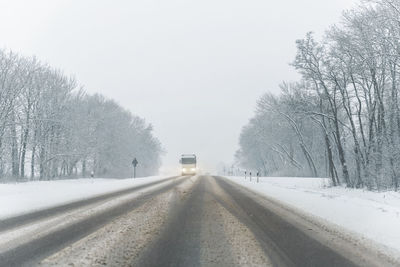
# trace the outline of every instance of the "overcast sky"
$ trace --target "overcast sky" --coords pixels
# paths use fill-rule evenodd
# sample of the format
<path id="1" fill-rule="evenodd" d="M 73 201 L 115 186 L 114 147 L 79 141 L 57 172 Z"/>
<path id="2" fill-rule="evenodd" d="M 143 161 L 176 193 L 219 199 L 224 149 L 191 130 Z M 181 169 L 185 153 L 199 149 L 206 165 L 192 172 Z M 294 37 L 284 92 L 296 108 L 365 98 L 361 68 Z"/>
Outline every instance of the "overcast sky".
<path id="1" fill-rule="evenodd" d="M 328 26 L 339 21 L 342 10 L 355 6 L 356 0 L 332 0 L 328 1 L 314 0 L 160 0 L 156 1 L 146 0 L 137 1 L 129 0 L 34 0 L 0 0 L 0 47 L 8 48 L 27 56 L 36 55 L 39 59 L 72 75 L 91 93 L 99 92 L 115 100 L 125 107 L 154 125 L 155 133 L 162 143 L 167 153 L 163 161 L 166 169 L 178 168 L 179 155 L 183 153 L 196 153 L 202 166 L 212 171 L 219 162 L 231 163 L 237 147 L 241 128 L 253 114 L 256 100 L 265 92 L 278 92 L 278 86 L 283 80 L 292 81 L 299 78 L 289 63 L 293 60 L 295 53 L 295 40 L 301 38 L 310 30 L 321 36 Z"/>

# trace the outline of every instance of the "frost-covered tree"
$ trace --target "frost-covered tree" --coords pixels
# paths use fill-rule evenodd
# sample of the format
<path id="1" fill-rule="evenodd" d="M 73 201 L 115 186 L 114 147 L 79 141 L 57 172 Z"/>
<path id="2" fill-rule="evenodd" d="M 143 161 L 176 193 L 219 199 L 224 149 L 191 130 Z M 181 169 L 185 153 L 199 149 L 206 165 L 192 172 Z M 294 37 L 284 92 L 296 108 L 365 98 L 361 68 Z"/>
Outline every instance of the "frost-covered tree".
<path id="1" fill-rule="evenodd" d="M 334 185 L 342 182 L 351 187 L 367 187 L 371 189 L 399 188 L 400 148 L 399 63 L 400 55 L 400 0 L 379 0 L 367 2 L 355 9 L 345 12 L 341 23 L 330 28 L 321 42 L 316 40 L 310 32 L 305 38 L 297 41 L 297 54 L 292 65 L 298 70 L 302 77 L 301 81 L 295 84 L 283 85 L 281 95 L 264 97 L 260 100 L 266 107 L 262 113 L 258 108 L 256 115 L 244 129 L 242 133 L 238 159 L 245 167 L 260 168 L 264 165 L 276 165 L 276 159 L 284 156 L 293 164 L 277 166 L 276 171 L 289 170 L 293 172 L 313 176 L 317 174 L 330 176 Z M 305 174 L 296 166 L 306 161 L 308 168 Z M 292 136 L 284 137 L 282 123 L 287 123 L 287 130 Z M 260 165 L 254 158 L 260 159 L 260 153 L 265 158 L 270 158 Z M 295 147 L 296 153 L 286 153 L 288 145 Z M 278 143 L 285 149 L 269 149 Z M 260 144 L 257 150 L 249 144 Z M 263 127 L 268 130 L 258 134 Z M 277 136 L 272 133 L 276 131 L 281 132 Z M 251 138 L 251 143 L 243 141 Z M 318 150 L 313 144 L 319 144 Z M 267 123 L 267 127 L 262 126 Z"/>
<path id="2" fill-rule="evenodd" d="M 153 135 L 151 126 L 142 119 L 132 114 L 113 101 L 99 95 L 89 95 L 79 88 L 75 79 L 67 76 L 58 70 L 40 62 L 34 58 L 24 58 L 10 51 L 0 50 L 0 179 L 55 179 L 61 177 L 74 177 L 87 176 L 89 172 L 94 172 L 96 176 L 131 177 L 131 162 L 134 156 L 140 161 L 138 175 L 150 175 L 157 172 L 160 164 L 161 145 Z"/>

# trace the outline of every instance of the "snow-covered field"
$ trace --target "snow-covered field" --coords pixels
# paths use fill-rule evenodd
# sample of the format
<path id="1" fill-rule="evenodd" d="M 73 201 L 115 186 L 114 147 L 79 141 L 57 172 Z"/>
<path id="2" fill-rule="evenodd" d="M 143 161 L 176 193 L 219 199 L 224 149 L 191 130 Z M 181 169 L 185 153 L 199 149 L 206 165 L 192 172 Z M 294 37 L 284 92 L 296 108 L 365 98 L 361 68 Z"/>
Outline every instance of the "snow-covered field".
<path id="1" fill-rule="evenodd" d="M 251 182 L 243 177 L 226 177 L 232 181 L 269 197 L 279 200 L 279 201 L 318 217 L 322 218 L 353 232 L 360 234 L 365 237 L 374 240 L 379 243 L 394 249 L 400 252 L 400 193 L 392 192 L 373 192 L 355 189 L 349 189 L 342 187 L 329 187 L 329 180 L 322 178 L 261 177 L 258 184 L 253 177 Z"/>
<path id="2" fill-rule="evenodd" d="M 91 178 L 67 180 L 45 181 L 38 181 L 22 183 L 6 184 L 0 184 L 0 219 L 11 217 L 34 211 L 88 198 L 110 192 L 121 190 L 127 188 L 141 185 L 160 180 L 166 178 L 159 176 L 125 179 L 113 179 Z"/>

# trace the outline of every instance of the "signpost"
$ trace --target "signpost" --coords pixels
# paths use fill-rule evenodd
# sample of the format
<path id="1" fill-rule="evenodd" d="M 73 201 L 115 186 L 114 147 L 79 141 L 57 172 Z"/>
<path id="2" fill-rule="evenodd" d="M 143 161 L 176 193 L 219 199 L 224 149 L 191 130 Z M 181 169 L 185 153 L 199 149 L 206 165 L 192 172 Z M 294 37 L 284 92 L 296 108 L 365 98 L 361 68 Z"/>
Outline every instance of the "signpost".
<path id="1" fill-rule="evenodd" d="M 133 168 L 134 173 L 133 171 L 133 177 L 136 178 L 136 167 L 138 164 L 138 162 L 136 158 L 134 158 L 132 162 Z"/>

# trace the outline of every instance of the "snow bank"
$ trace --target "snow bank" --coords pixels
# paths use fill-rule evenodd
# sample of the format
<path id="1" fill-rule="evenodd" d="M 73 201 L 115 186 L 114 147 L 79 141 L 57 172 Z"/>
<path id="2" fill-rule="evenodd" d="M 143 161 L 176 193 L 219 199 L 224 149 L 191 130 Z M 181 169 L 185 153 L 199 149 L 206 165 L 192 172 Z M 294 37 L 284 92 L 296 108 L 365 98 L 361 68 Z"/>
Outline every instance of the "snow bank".
<path id="1" fill-rule="evenodd" d="M 113 179 L 91 178 L 67 180 L 45 181 L 38 181 L 22 183 L 8 184 L 0 184 L 0 219 L 11 217 L 34 211 L 88 198 L 100 195 L 106 193 L 120 190 L 164 179 L 164 177 L 156 176 L 151 177 L 124 179 Z"/>
<path id="2" fill-rule="evenodd" d="M 260 182 L 256 183 L 254 177 L 252 182 L 241 177 L 226 177 L 230 180 L 269 197 L 273 198 L 331 222 L 379 243 L 400 251 L 400 194 L 396 192 L 373 192 L 356 189 L 350 189 L 342 187 L 328 187 L 329 183 L 329 179 L 319 178 L 275 177 L 264 177 L 260 178 Z"/>

